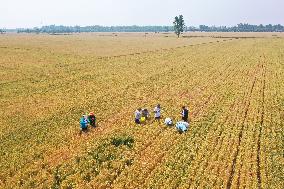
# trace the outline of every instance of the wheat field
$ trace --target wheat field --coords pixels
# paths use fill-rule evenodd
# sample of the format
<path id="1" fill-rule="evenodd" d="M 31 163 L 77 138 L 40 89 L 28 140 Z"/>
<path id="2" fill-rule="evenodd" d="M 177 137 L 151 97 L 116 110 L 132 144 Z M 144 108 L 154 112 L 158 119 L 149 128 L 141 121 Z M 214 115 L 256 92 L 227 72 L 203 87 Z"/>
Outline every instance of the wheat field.
<path id="1" fill-rule="evenodd" d="M 49 35 L 10 34 L 0 35 L 0 188 L 196 188 L 267 188 L 280 189 L 284 187 L 284 131 L 284 41 L 283 34 L 266 33 L 261 35 L 253 33 L 246 34 L 192 33 L 178 39 L 171 34 L 113 33 L 99 34 Z M 151 111 L 158 102 L 162 105 L 162 117 L 171 117 L 177 122 L 180 118 L 181 106 L 186 105 L 190 111 L 190 130 L 180 135 L 174 127 L 167 127 L 162 123 L 150 121 L 140 127 L 134 124 L 134 110 L 139 107 L 147 107 Z M 98 127 L 90 129 L 87 133 L 79 134 L 79 120 L 82 113 L 94 111 L 98 121 Z"/>

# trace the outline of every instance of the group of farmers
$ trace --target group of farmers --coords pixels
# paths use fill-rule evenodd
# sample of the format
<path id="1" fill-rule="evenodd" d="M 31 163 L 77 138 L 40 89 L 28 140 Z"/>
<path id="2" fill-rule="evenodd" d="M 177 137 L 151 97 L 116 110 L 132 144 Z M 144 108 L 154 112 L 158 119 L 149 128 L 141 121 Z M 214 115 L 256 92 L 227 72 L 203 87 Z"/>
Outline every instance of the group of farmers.
<path id="1" fill-rule="evenodd" d="M 89 125 L 95 128 L 96 126 L 96 118 L 93 112 L 88 113 L 90 114 L 85 114 L 81 117 L 80 121 L 80 125 L 81 131 L 85 132 L 89 129 L 88 128 Z M 188 109 L 184 106 L 183 105 L 181 113 L 181 117 L 182 119 L 176 123 L 176 127 L 179 132 L 182 133 L 187 131 L 189 127 L 188 119 L 189 115 L 189 113 Z M 144 108 L 145 109 L 139 108 L 135 111 L 135 123 L 138 124 L 145 123 L 147 119 L 148 121 L 150 117 L 150 115 L 148 109 Z M 154 115 L 154 120 L 160 122 L 161 118 L 161 105 L 159 104 L 157 104 L 154 109 L 153 111 Z M 168 117 L 164 121 L 165 125 L 169 126 L 173 126 L 174 124 L 172 119 Z"/>
<path id="2" fill-rule="evenodd" d="M 189 127 L 188 119 L 189 115 L 189 113 L 188 109 L 184 106 L 182 107 L 181 116 L 181 121 L 179 121 L 176 123 L 176 127 L 179 132 L 182 133 L 187 131 Z M 148 110 L 149 109 L 143 108 L 145 109 L 139 108 L 135 111 L 135 123 L 138 124 L 144 123 L 150 118 L 150 114 Z M 161 116 L 161 105 L 159 104 L 157 104 L 154 109 L 153 111 L 154 115 L 154 120 L 160 122 Z M 172 119 L 168 117 L 164 121 L 165 125 L 169 126 L 173 126 L 173 124 L 174 124 Z"/>
<path id="3" fill-rule="evenodd" d="M 80 121 L 80 125 L 81 131 L 86 132 L 88 129 L 88 125 L 93 126 L 91 127 L 96 127 L 96 118 L 93 112 L 90 112 L 89 115 L 85 114 L 81 117 Z"/>

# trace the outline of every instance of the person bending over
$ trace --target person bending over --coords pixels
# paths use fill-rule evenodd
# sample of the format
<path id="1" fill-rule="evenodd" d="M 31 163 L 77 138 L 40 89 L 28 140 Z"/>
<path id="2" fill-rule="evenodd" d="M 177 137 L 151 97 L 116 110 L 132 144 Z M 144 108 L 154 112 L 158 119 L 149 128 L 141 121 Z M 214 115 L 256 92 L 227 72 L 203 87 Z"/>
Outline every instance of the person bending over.
<path id="1" fill-rule="evenodd" d="M 81 131 L 86 132 L 88 129 L 88 120 L 86 115 L 83 115 L 80 120 L 80 125 Z"/>
<path id="2" fill-rule="evenodd" d="M 96 118 L 93 112 L 90 112 L 88 118 L 88 120 L 90 124 L 92 127 L 96 127 Z"/>

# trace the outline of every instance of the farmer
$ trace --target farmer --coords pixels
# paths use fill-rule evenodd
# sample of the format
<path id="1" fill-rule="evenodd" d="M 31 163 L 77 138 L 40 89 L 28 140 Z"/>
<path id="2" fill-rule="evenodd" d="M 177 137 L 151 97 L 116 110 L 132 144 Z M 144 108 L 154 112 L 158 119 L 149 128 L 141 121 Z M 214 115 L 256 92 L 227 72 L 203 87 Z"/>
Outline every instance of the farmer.
<path id="1" fill-rule="evenodd" d="M 146 118 L 144 119 L 147 120 L 150 116 L 149 111 L 145 108 L 143 109 L 142 110 L 142 117 Z"/>
<path id="2" fill-rule="evenodd" d="M 155 120 L 156 120 L 160 121 L 161 115 L 161 108 L 160 104 L 156 104 L 158 105 L 154 108 L 154 114 Z"/>
<path id="3" fill-rule="evenodd" d="M 140 124 L 141 114 L 141 108 L 138 108 L 135 112 L 135 122 L 136 124 Z"/>
<path id="4" fill-rule="evenodd" d="M 184 106 L 182 108 L 181 117 L 182 115 L 182 120 L 186 122 L 188 122 L 188 117 L 189 113 L 188 109 Z"/>
<path id="5" fill-rule="evenodd" d="M 88 121 L 92 127 L 96 127 L 96 118 L 93 112 L 90 112 L 88 117 Z"/>
<path id="6" fill-rule="evenodd" d="M 88 120 L 86 115 L 85 114 L 81 117 L 80 121 L 80 125 L 81 131 L 82 131 L 86 132 L 88 128 Z"/>
<path id="7" fill-rule="evenodd" d="M 172 126 L 173 124 L 173 122 L 171 118 L 166 118 L 165 121 L 165 125 L 168 126 Z"/>
<path id="8" fill-rule="evenodd" d="M 177 121 L 176 127 L 178 131 L 180 134 L 187 131 L 189 127 L 189 124 L 187 122 L 183 121 L 179 121 L 178 123 Z"/>

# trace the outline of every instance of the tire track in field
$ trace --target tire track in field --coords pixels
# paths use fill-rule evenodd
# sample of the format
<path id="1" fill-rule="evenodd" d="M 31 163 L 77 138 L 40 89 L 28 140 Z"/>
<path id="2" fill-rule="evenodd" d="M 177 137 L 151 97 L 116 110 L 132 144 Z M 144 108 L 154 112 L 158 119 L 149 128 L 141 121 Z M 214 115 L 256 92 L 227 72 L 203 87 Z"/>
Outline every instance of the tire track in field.
<path id="1" fill-rule="evenodd" d="M 242 178 L 240 178 L 242 170 L 243 164 L 242 160 L 241 162 L 240 160 L 240 167 L 238 171 L 237 183 L 235 184 L 237 184 L 237 188 L 240 188 L 240 181 L 241 183 L 240 179 Z M 261 72 L 261 78 L 258 78 L 258 80 L 256 80 L 260 82 L 263 81 L 263 64 L 260 63 L 258 66 L 259 68 L 258 72 Z M 257 137 L 256 131 L 255 133 L 254 131 L 252 138 L 257 138 L 258 142 L 255 144 L 258 144 L 259 146 L 260 147 L 260 137 L 261 133 L 260 131 Z M 260 119 L 256 118 L 253 125 L 258 125 L 258 120 Z M 258 178 L 258 185 L 260 181 L 261 183 L 261 179 L 260 176 L 256 178 Z M 250 157 L 251 160 L 255 158 L 253 158 L 253 152 L 252 154 L 251 152 Z M 252 166 L 252 164 L 250 164 L 250 170 L 255 169 Z M 248 126 L 247 124 L 246 129 L 241 129 L 247 131 L 249 127 L 249 124 Z M 258 109 L 258 114 L 256 115 L 259 115 L 260 111 L 260 109 Z M 260 90 L 260 94 L 264 91 Z M 250 172 L 250 176 L 253 177 L 253 176 Z M 262 98 L 260 97 L 260 101 L 262 101 Z M 263 116 L 261 119 L 263 120 Z M 257 154 L 259 153 L 256 154 L 258 155 L 261 153 Z M 259 84 L 262 85 L 262 83 Z M 257 159 L 259 158 L 258 156 Z M 263 95 L 259 95 L 261 96 Z M 260 149 L 259 147 L 259 151 Z M 264 112 L 263 113 L 264 115 Z"/>
<path id="2" fill-rule="evenodd" d="M 245 122 L 247 119 L 249 107 L 250 107 L 251 103 L 252 92 L 253 92 L 257 78 L 256 73 L 253 81 L 249 92 L 249 96 L 246 102 L 246 108 L 245 106 L 244 116 L 241 125 L 241 129 L 238 136 L 237 151 L 235 152 L 231 167 L 231 170 L 229 175 L 229 179 L 227 183 L 226 188 L 229 189 L 232 187 L 232 183 L 235 173 L 235 167 L 238 155 L 239 155 L 241 141 L 242 141 L 243 134 L 244 130 Z M 254 71 L 257 72 L 258 70 Z"/>
<path id="3" fill-rule="evenodd" d="M 262 182 L 261 178 L 260 163 L 260 151 L 261 143 L 262 131 L 264 119 L 264 108 L 265 98 L 266 80 L 266 66 L 265 68 L 264 63 L 263 61 L 262 67 L 262 71 L 263 71 L 262 75 L 263 85 L 261 95 L 262 99 L 261 104 L 261 118 L 259 132 L 257 146 L 257 173 L 258 189 L 261 189 Z M 266 58 L 265 55 L 264 58 Z"/>
<path id="4" fill-rule="evenodd" d="M 240 188 L 241 179 L 241 175 L 243 170 L 242 171 L 243 166 L 243 162 L 242 160 L 239 160 L 240 162 L 240 168 L 238 170 L 237 178 L 237 182 L 236 184 L 237 188 Z M 255 113 L 252 114 L 254 119 L 253 120 L 252 124 L 253 126 L 257 125 L 258 121 L 258 116 L 259 110 L 258 112 L 255 116 Z M 247 134 L 250 134 L 251 131 L 249 129 L 250 125 L 251 124 L 247 123 L 245 128 L 244 131 L 245 132 L 247 132 Z M 255 159 L 253 157 L 254 153 L 252 151 L 248 151 L 250 152 L 250 156 L 249 159 L 251 160 Z M 257 135 L 256 137 L 256 132 L 253 132 L 252 136 L 250 136 L 250 138 L 255 139 L 256 139 Z M 249 170 L 253 170 L 253 164 L 250 164 L 249 166 Z M 249 171 L 249 176 L 251 177 L 255 176 L 250 172 Z M 246 183 L 243 185 L 246 185 L 247 179 L 246 181 L 246 177 L 245 177 L 243 182 Z M 248 181 L 251 181 L 251 179 L 248 179 Z M 242 143 L 244 143 L 248 142 L 246 141 L 244 142 Z M 240 159 L 243 157 L 241 156 L 240 156 Z M 258 81 L 260 82 L 260 78 Z M 254 108 L 256 108 L 255 106 Z M 247 173 L 246 171 L 245 173 Z"/>
<path id="5" fill-rule="evenodd" d="M 261 74 L 261 79 L 260 77 L 258 81 L 261 82 L 260 85 L 262 90 L 258 91 L 260 92 L 259 98 L 260 96 L 259 101 L 261 102 L 261 106 L 262 108 L 259 108 L 258 109 L 258 113 L 253 125 L 255 126 L 258 125 L 259 117 L 260 116 L 257 116 L 261 113 L 261 115 L 260 118 L 262 123 L 261 124 L 263 123 L 264 109 L 264 88 L 263 84 L 264 80 L 264 67 L 263 63 L 259 63 L 259 71 Z M 260 157 L 260 152 L 261 130 L 258 134 L 258 137 L 257 134 L 257 128 L 256 130 L 253 134 L 252 138 L 257 138 L 257 143 L 256 141 L 257 147 L 257 159 L 256 164 L 257 162 L 257 169 L 261 167 L 258 167 L 258 162 L 260 165 L 260 161 L 258 161 Z M 240 162 L 240 168 L 238 173 L 237 184 L 237 188 L 240 188 L 240 176 L 243 165 L 243 162 Z M 261 182 L 260 171 L 257 170 L 256 177 L 257 175 L 258 188 L 260 189 L 261 187 Z M 250 164 L 250 166 L 249 170 L 253 170 L 254 169 L 252 164 Z M 250 154 L 250 160 L 254 159 L 253 157 L 253 153 Z M 247 129 L 245 130 L 248 130 L 249 125 L 247 125 Z M 252 173 L 250 173 L 250 176 L 253 177 Z M 260 109 L 262 110 L 262 113 L 260 112 Z M 261 129 L 262 125 L 259 129 L 260 131 Z"/>

